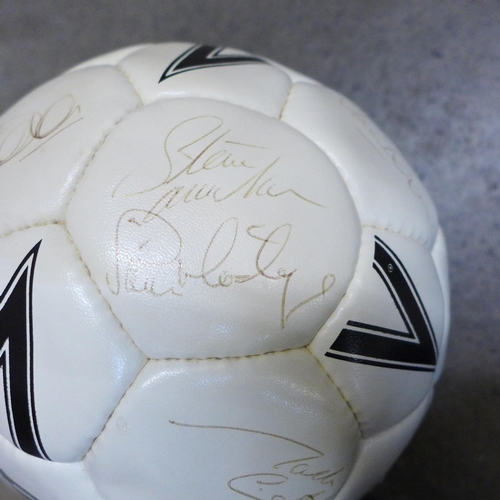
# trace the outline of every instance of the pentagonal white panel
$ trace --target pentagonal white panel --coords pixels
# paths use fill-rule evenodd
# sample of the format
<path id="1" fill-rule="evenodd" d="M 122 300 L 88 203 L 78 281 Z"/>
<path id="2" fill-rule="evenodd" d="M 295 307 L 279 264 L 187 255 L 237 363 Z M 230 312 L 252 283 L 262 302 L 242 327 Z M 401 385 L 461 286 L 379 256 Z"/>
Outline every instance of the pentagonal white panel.
<path id="1" fill-rule="evenodd" d="M 125 73 L 146 103 L 162 98 L 201 97 L 215 99 L 243 106 L 247 108 L 259 111 L 269 116 L 278 117 L 288 94 L 291 84 L 290 78 L 283 72 L 260 57 L 230 48 L 209 47 L 183 43 L 170 43 L 149 46 L 135 52 L 120 62 L 119 67 Z"/>
<path id="2" fill-rule="evenodd" d="M 65 74 L 38 88 L 16 104 L 0 118 L 0 215 L 0 234 L 35 224 L 59 221 L 63 218 L 68 198 L 89 159 L 106 134 L 120 118 L 140 104 L 140 100 L 122 73 L 112 67 L 99 67 Z"/>
<path id="3" fill-rule="evenodd" d="M 307 345 L 336 307 L 351 280 L 358 254 L 360 227 L 354 206 L 341 177 L 323 152 L 286 124 L 244 108 L 206 99 L 174 99 L 155 102 L 129 115 L 113 130 L 89 167 L 68 210 L 68 227 L 102 293 L 138 346 L 151 358 L 220 357 L 255 354 Z"/>
<path id="4" fill-rule="evenodd" d="M 144 359 L 121 329 L 106 303 L 89 277 L 86 269 L 73 249 L 65 231 L 61 226 L 53 225 L 17 232 L 0 240 L 0 289 L 2 293 L 0 303 L 0 327 L 3 375 L 7 394 L 0 402 L 0 433 L 27 453 L 56 461 L 67 462 L 81 459 L 101 430 L 112 411 L 143 365 Z"/>
<path id="5" fill-rule="evenodd" d="M 419 405 L 432 387 L 435 371 L 443 354 L 441 348 L 445 325 L 444 301 L 438 276 L 430 253 L 423 244 L 393 233 L 369 229 L 364 229 L 359 261 L 353 281 L 340 305 L 311 344 L 310 348 L 338 386 L 353 409 L 361 425 L 364 437 L 368 437 L 401 421 Z"/>
<path id="6" fill-rule="evenodd" d="M 421 182 L 393 144 L 367 116 L 349 100 L 334 91 L 321 86 L 304 83 L 299 83 L 294 86 L 282 115 L 282 120 L 290 124 L 302 132 L 328 154 L 340 171 L 355 201 L 362 224 L 383 228 L 411 236 L 423 241 L 431 248 L 437 233 L 437 216 L 432 202 Z"/>
<path id="7" fill-rule="evenodd" d="M 360 436 L 357 424 L 349 408 L 326 374 L 306 349 L 246 358 L 232 359 L 150 361 L 120 404 L 85 460 L 88 471 L 103 496 L 108 500 L 166 499 L 188 500 L 207 497 L 228 500 L 243 496 L 258 498 L 302 498 L 323 491 L 326 498 L 338 491 L 348 475 L 358 448 Z"/>
<path id="8" fill-rule="evenodd" d="M 432 390 L 417 409 L 404 420 L 390 428 L 368 439 L 362 439 L 359 453 L 354 467 L 347 481 L 334 500 L 350 500 L 360 498 L 371 490 L 384 476 L 405 448 L 414 434 L 428 409 L 432 399 Z"/>
<path id="9" fill-rule="evenodd" d="M 35 500 L 105 500 L 97 491 L 89 477 L 82 462 L 66 463 L 52 462 L 38 459 L 24 453 L 15 447 L 8 441 L 0 436 L 0 479 L 11 485 L 13 490 L 22 494 L 22 499 Z"/>

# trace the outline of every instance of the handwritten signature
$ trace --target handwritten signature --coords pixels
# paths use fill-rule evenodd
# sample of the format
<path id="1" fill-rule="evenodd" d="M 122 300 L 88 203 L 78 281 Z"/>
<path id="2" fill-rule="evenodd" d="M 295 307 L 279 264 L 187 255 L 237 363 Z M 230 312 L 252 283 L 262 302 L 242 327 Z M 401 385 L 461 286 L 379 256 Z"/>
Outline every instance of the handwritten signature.
<path id="1" fill-rule="evenodd" d="M 415 182 L 417 178 L 401 154 L 377 128 L 365 114 L 357 108 L 349 101 L 341 96 L 340 103 L 351 115 L 358 123 L 356 127 L 357 132 L 365 139 L 382 158 L 385 162 L 388 158 L 393 166 L 403 177 L 406 181 L 410 191 L 421 203 L 427 215 L 429 215 L 427 204 L 425 202 L 421 186 Z"/>
<path id="2" fill-rule="evenodd" d="M 204 251 L 199 270 L 195 272 L 188 270 L 188 264 L 184 258 L 184 241 L 179 231 L 165 218 L 148 210 L 132 209 L 123 213 L 116 226 L 115 245 L 115 273 L 114 278 L 107 274 L 107 285 L 116 296 L 122 291 L 139 293 L 146 292 L 154 296 L 169 294 L 181 296 L 188 282 L 195 280 L 210 288 L 226 288 L 247 283 L 258 278 L 283 283 L 281 295 L 281 328 L 285 327 L 291 315 L 301 307 L 324 295 L 334 286 L 335 278 L 334 274 L 326 274 L 319 285 L 319 291 L 290 308 L 287 303 L 288 291 L 297 269 L 286 270 L 279 266 L 278 260 L 288 245 L 293 229 L 292 224 L 286 223 L 270 228 L 263 225 L 251 225 L 241 229 L 238 217 L 232 217 L 225 220 L 218 226 Z M 226 267 L 239 238 L 245 238 L 248 244 L 257 242 L 257 250 L 253 258 L 253 272 L 247 273 L 229 272 Z"/>
<path id="3" fill-rule="evenodd" d="M 170 424 L 182 427 L 211 430 L 234 431 L 241 433 L 252 434 L 268 437 L 278 441 L 294 445 L 298 450 L 302 450 L 302 456 L 274 464 L 266 471 L 248 474 L 231 478 L 227 481 L 227 485 L 230 490 L 242 496 L 256 500 L 324 500 L 336 483 L 338 474 L 342 472 L 343 468 L 334 470 L 321 464 L 325 455 L 322 451 L 300 442 L 283 436 L 255 430 L 236 427 L 208 425 L 197 425 L 182 423 L 170 420 Z M 300 489 L 313 490 L 299 497 L 286 495 L 285 489 L 295 491 Z"/>
<path id="4" fill-rule="evenodd" d="M 167 171 L 163 179 L 154 186 L 127 194 L 129 196 L 142 195 L 149 192 L 158 192 L 159 196 L 150 209 L 151 213 L 160 214 L 163 210 L 168 210 L 181 203 L 198 202 L 207 198 L 217 204 L 238 196 L 242 199 L 248 199 L 252 197 L 264 197 L 277 198 L 289 196 L 306 203 L 323 208 L 321 204 L 290 187 L 279 187 L 275 173 L 281 157 L 270 155 L 267 147 L 245 142 L 239 139 L 230 128 L 226 127 L 223 120 L 215 116 L 199 116 L 182 121 L 169 131 L 164 141 Z M 250 171 L 243 181 L 237 179 L 232 186 L 224 188 L 217 183 L 198 181 L 192 182 L 189 178 L 198 177 L 216 170 L 220 172 L 229 170 Z M 117 194 L 122 186 L 121 182 L 115 190 L 113 196 Z M 253 157 L 253 161 L 248 159 L 249 155 Z"/>
<path id="5" fill-rule="evenodd" d="M 50 140 L 83 118 L 77 116 L 81 114 L 81 109 L 73 96 L 68 94 L 57 100 L 42 112 L 35 112 L 28 116 L 21 116 L 12 119 L 0 126 L 0 167 L 23 153 L 20 162 L 32 154 Z"/>

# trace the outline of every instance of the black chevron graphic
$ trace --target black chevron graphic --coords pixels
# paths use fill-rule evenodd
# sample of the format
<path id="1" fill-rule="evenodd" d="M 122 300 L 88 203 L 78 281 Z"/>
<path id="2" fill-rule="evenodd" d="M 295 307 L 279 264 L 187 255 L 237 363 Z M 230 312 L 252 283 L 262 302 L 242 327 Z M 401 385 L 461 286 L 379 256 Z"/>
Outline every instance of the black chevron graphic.
<path id="1" fill-rule="evenodd" d="M 267 63 L 263 59 L 252 56 L 230 55 L 222 55 L 220 54 L 224 47 L 218 47 L 202 45 L 198 45 L 190 48 L 173 61 L 167 68 L 162 75 L 158 83 L 162 82 L 166 79 L 175 75 L 189 71 L 211 67 L 222 66 L 238 65 L 256 63 Z"/>
<path id="2" fill-rule="evenodd" d="M 35 405 L 33 371 L 33 332 L 32 299 L 34 273 L 35 265 L 41 241 L 30 250 L 16 270 L 0 297 L 0 368 L 3 368 L 3 380 L 5 403 L 10 431 L 13 442 L 19 448 L 29 454 L 39 458 L 49 459 L 42 444 L 38 429 Z"/>
<path id="3" fill-rule="evenodd" d="M 394 304 L 406 327 L 406 331 L 399 331 L 355 321 L 348 321 L 346 325 L 325 355 L 329 357 L 362 364 L 391 368 L 420 371 L 434 371 L 437 363 L 438 350 L 433 329 L 426 310 L 409 274 L 403 264 L 394 252 L 379 238 L 375 236 L 375 246 L 373 267 L 380 277 L 392 298 Z"/>

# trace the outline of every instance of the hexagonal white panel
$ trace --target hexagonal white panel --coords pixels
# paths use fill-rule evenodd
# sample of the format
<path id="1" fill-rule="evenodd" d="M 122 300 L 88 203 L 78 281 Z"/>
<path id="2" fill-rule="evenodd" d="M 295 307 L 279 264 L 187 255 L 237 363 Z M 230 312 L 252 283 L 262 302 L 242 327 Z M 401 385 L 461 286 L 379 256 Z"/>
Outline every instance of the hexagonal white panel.
<path id="1" fill-rule="evenodd" d="M 141 373 L 116 410 L 85 460 L 89 474 L 106 500 L 165 499 L 189 500 L 199 497 L 199 491 L 207 491 L 210 498 L 229 500 L 242 496 L 253 498 L 300 498 L 324 492 L 321 498 L 326 498 L 339 490 L 347 477 L 357 453 L 360 433 L 351 411 L 322 368 L 305 348 L 268 355 L 228 359 L 151 361 Z"/>
<path id="2" fill-rule="evenodd" d="M 101 291 L 138 346 L 151 358 L 223 357 L 255 354 L 307 345 L 333 311 L 351 281 L 358 254 L 360 227 L 354 206 L 341 177 L 323 152 L 287 125 L 247 109 L 207 99 L 174 99 L 155 102 L 129 115 L 112 131 L 89 167 L 68 210 L 67 226 Z"/>
<path id="3" fill-rule="evenodd" d="M 291 80 L 285 73 L 261 58 L 235 49 L 200 46 L 184 43 L 169 43 L 148 46 L 133 53 L 119 62 L 118 66 L 129 78 L 145 103 L 167 98 L 202 97 L 235 104 L 258 111 L 269 116 L 278 117 L 285 102 L 291 86 Z"/>
<path id="4" fill-rule="evenodd" d="M 431 391 L 415 411 L 399 423 L 390 428 L 367 439 L 362 440 L 358 456 L 354 467 L 344 486 L 334 500 L 350 500 L 354 498 L 360 498 L 371 490 L 378 482 L 382 481 L 387 472 L 408 444 L 417 429 L 429 407 L 432 399 L 433 391 Z"/>
<path id="5" fill-rule="evenodd" d="M 398 234 L 366 228 L 363 232 L 360 256 L 354 279 L 340 305 L 312 342 L 310 348 L 340 388 L 360 422 L 364 437 L 368 437 L 398 423 L 417 408 L 432 388 L 435 372 L 443 355 L 442 340 L 445 333 L 444 299 L 438 275 L 431 254 L 423 244 Z"/>
<path id="6" fill-rule="evenodd" d="M 22 452 L 0 435 L 0 479 L 6 483 L 12 491 L 17 492 L 15 499 L 32 500 L 105 500 L 98 492 L 88 475 L 83 462 L 63 463 L 52 462 L 36 458 Z"/>
<path id="7" fill-rule="evenodd" d="M 145 362 L 143 357 L 123 331 L 95 286 L 74 249 L 63 227 L 52 225 L 17 232 L 0 240 L 0 287 L 2 291 L 0 309 L 0 327 L 3 374 L 7 381 L 8 392 L 0 401 L 0 434 L 30 454 L 63 462 L 80 460 L 100 432 L 110 414 Z"/>
<path id="8" fill-rule="evenodd" d="M 87 163 L 106 134 L 126 113 L 140 105 L 141 101 L 123 74 L 114 67 L 97 67 L 65 74 L 36 89 L 3 114 L 0 119 L 0 224 L 0 234 L 36 224 L 58 222 L 63 219 L 68 200 Z"/>
<path id="9" fill-rule="evenodd" d="M 341 95 L 332 90 L 322 86 L 305 83 L 297 83 L 293 88 L 282 115 L 282 120 L 301 131 L 327 153 L 339 170 L 344 179 L 355 202 L 362 224 L 386 229 L 413 237 L 425 242 L 428 248 L 432 247 L 437 231 L 437 215 L 430 197 L 415 173 L 394 145 L 370 118 L 353 103 Z"/>

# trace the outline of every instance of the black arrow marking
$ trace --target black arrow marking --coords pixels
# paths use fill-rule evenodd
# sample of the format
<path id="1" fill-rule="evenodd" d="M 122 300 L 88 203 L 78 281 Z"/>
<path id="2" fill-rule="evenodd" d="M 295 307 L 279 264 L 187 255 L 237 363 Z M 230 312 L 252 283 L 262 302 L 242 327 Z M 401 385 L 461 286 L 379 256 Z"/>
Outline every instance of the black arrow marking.
<path id="1" fill-rule="evenodd" d="M 158 83 L 159 83 L 172 76 L 189 71 L 211 67 L 222 66 L 227 66 L 258 63 L 267 63 L 262 59 L 254 56 L 228 55 L 219 55 L 225 47 L 218 47 L 199 45 L 190 48 L 173 61 L 167 68 L 162 75 Z"/>
<path id="2" fill-rule="evenodd" d="M 353 321 L 349 321 L 325 355 L 334 358 L 352 362 L 389 368 L 394 368 L 418 371 L 434 371 L 437 364 L 438 350 L 433 329 L 426 310 L 409 274 L 403 264 L 394 252 L 379 238 L 375 236 L 375 247 L 373 267 L 384 283 L 393 300 L 394 304 L 406 327 L 406 331 L 393 330 L 379 326 Z"/>
<path id="3" fill-rule="evenodd" d="M 33 367 L 33 332 L 32 299 L 34 271 L 37 256 L 41 240 L 30 251 L 25 257 L 13 275 L 0 297 L 0 368 L 3 368 L 3 379 L 5 402 L 9 427 L 12 439 L 16 446 L 27 453 L 36 457 L 49 460 L 41 441 L 38 429 L 35 407 Z"/>

